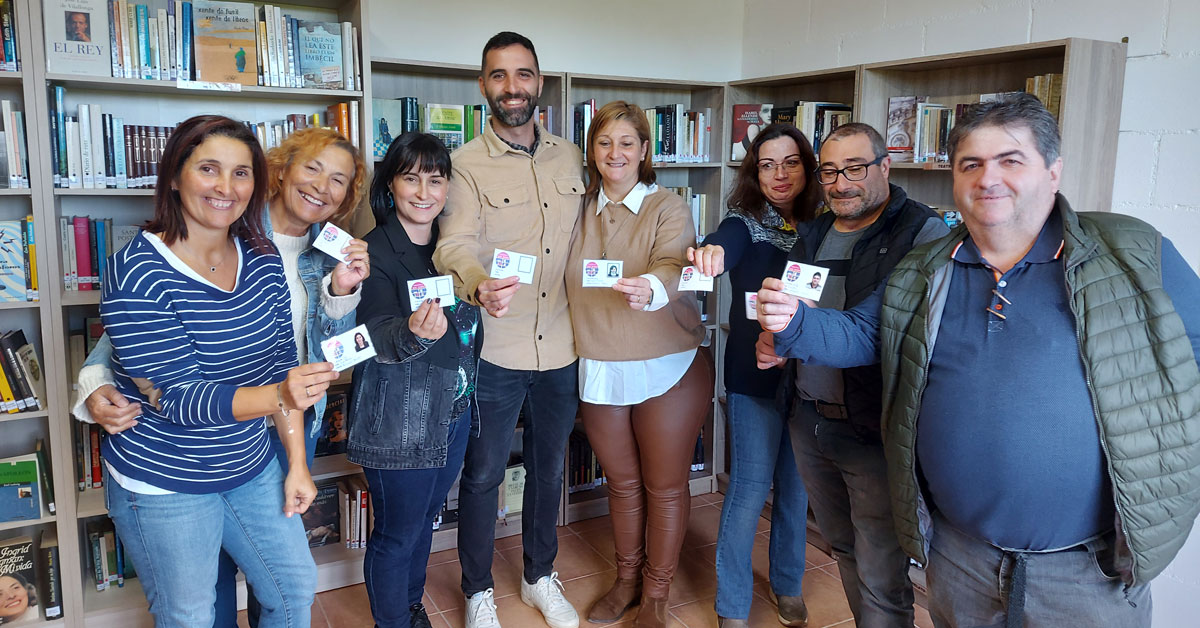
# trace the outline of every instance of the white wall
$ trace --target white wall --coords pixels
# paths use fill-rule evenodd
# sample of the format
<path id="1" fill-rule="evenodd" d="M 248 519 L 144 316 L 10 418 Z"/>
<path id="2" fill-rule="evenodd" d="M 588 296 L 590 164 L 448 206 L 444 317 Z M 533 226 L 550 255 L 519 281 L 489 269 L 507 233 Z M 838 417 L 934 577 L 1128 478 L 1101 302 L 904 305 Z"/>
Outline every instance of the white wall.
<path id="1" fill-rule="evenodd" d="M 545 70 L 595 74 L 675 78 L 702 81 L 728 81 L 740 73 L 743 6 L 740 1 L 714 0 L 608 0 L 600 3 L 577 0 L 523 0 L 519 2 L 464 0 L 445 2 L 417 2 L 410 0 L 373 0 L 370 5 L 370 47 L 372 56 L 471 64 L 478 64 L 483 44 L 498 31 L 511 30 L 529 37 L 536 47 L 541 65 Z"/>
<path id="2" fill-rule="evenodd" d="M 856 0 L 745 0 L 746 16 L 743 23 L 742 76 L 753 77 L 1070 37 L 1079 37 L 1116 41 L 1128 36 L 1129 42 L 1115 182 L 1096 182 L 1114 186 L 1114 210 L 1145 219 L 1167 234 L 1194 268 L 1200 263 L 1200 2 L 1193 0 Z M 1200 614 L 1200 533 L 1197 529 L 1169 569 L 1153 583 L 1155 627 L 1168 628 L 1198 625 Z"/>

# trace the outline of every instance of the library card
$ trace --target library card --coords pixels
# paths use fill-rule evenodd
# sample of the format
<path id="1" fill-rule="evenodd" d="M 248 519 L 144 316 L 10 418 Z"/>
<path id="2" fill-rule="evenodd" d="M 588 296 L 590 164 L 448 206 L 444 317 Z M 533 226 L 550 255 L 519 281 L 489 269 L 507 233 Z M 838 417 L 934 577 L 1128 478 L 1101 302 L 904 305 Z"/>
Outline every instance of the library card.
<path id="1" fill-rule="evenodd" d="M 346 263 L 346 256 L 341 252 L 348 244 L 352 237 L 350 234 L 342 230 L 332 223 L 326 223 L 313 244 L 314 247 L 326 253 L 341 262 Z"/>
<path id="2" fill-rule="evenodd" d="M 335 371 L 341 371 L 352 366 L 375 356 L 376 352 L 368 331 L 366 325 L 360 325 L 348 331 L 321 342 L 321 346 L 326 360 L 332 363 Z"/>
<path id="3" fill-rule="evenodd" d="M 747 319 L 752 320 L 757 320 L 757 292 L 744 292 L 745 308 L 745 314 Z"/>
<path id="4" fill-rule="evenodd" d="M 685 266 L 681 272 L 681 277 L 679 285 L 679 291 L 712 291 L 714 278 L 703 275 L 695 266 Z"/>
<path id="5" fill-rule="evenodd" d="M 454 304 L 453 283 L 452 277 L 447 275 L 407 281 L 411 309 L 415 312 L 426 299 L 441 299 L 440 307 L 446 307 Z"/>
<path id="6" fill-rule="evenodd" d="M 532 284 L 535 265 L 537 260 L 536 256 L 499 249 L 495 249 L 490 274 L 491 278 L 505 278 L 515 276 L 519 277 L 519 283 L 526 284 Z"/>
<path id="7" fill-rule="evenodd" d="M 792 261 L 787 261 L 782 277 L 783 285 L 783 292 L 799 297 L 819 301 L 822 292 L 828 275 L 828 269 Z"/>
<path id="8" fill-rule="evenodd" d="M 623 261 L 619 260 L 595 259 L 585 259 L 583 262 L 582 287 L 611 287 L 622 277 L 623 269 Z"/>

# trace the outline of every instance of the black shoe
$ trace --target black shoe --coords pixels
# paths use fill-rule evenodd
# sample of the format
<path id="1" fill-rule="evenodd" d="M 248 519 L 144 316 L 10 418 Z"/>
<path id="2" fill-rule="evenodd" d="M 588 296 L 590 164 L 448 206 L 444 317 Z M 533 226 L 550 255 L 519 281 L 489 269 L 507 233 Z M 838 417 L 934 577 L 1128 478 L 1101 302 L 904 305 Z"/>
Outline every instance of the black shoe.
<path id="1" fill-rule="evenodd" d="M 410 606 L 410 623 L 412 628 L 433 628 L 425 608 L 422 603 L 417 603 Z"/>

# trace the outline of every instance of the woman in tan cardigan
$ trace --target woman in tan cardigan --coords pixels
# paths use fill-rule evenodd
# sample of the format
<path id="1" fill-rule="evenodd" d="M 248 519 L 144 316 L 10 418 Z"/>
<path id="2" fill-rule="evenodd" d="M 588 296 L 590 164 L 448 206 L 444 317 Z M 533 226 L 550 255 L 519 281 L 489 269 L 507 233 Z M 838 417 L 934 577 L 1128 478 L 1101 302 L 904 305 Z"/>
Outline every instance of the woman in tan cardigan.
<path id="1" fill-rule="evenodd" d="M 677 564 L 689 514 L 689 467 L 702 423 L 708 413 L 713 392 L 713 372 L 707 354 L 696 350 L 705 335 L 694 294 L 677 291 L 687 248 L 696 242 L 691 212 L 681 197 L 656 185 L 650 159 L 648 125 L 642 109 L 619 100 L 602 107 L 593 119 L 588 139 L 588 199 L 571 248 L 567 277 L 568 299 L 579 357 L 581 412 L 587 436 L 607 476 L 610 508 L 618 573 L 615 584 L 590 610 L 588 620 L 597 623 L 617 622 L 627 609 L 641 602 L 636 627 L 666 626 L 668 592 Z M 622 260 L 623 276 L 610 287 L 583 287 L 589 260 Z"/>

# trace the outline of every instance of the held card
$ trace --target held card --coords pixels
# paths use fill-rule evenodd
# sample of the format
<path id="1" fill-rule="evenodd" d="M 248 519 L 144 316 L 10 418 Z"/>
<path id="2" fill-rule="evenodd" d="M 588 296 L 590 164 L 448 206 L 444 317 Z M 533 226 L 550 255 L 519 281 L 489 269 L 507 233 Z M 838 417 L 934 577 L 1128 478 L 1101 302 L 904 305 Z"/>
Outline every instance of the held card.
<path id="1" fill-rule="evenodd" d="M 783 292 L 799 297 L 819 302 L 829 271 L 827 268 L 791 261 L 787 261 L 781 278 L 784 284 Z"/>
<path id="2" fill-rule="evenodd" d="M 446 307 L 454 304 L 453 281 L 451 275 L 444 275 L 408 281 L 408 294 L 412 311 L 416 311 L 426 299 L 441 299 L 440 307 Z"/>
<path id="3" fill-rule="evenodd" d="M 682 270 L 678 291 L 713 291 L 713 286 L 714 278 L 703 275 L 695 266 L 685 266 Z"/>
<path id="4" fill-rule="evenodd" d="M 504 278 L 518 276 L 520 284 L 532 284 L 537 259 L 536 256 L 499 249 L 495 249 L 490 274 L 490 278 Z"/>
<path id="5" fill-rule="evenodd" d="M 326 360 L 334 364 L 334 370 L 339 371 L 349 368 L 376 355 L 374 344 L 365 325 L 360 325 L 348 331 L 320 343 Z"/>
<path id="6" fill-rule="evenodd" d="M 584 259 L 582 273 L 582 287 L 612 287 L 623 275 L 623 261 L 619 260 L 595 259 Z"/>
<path id="7" fill-rule="evenodd" d="M 326 253 L 341 262 L 346 263 L 346 256 L 341 252 L 343 248 L 347 246 L 352 236 L 332 223 L 326 223 L 318 235 L 313 245 L 316 248 Z"/>
<path id="8" fill-rule="evenodd" d="M 757 320 L 757 292 L 744 292 L 745 310 L 746 319 L 753 320 Z"/>

